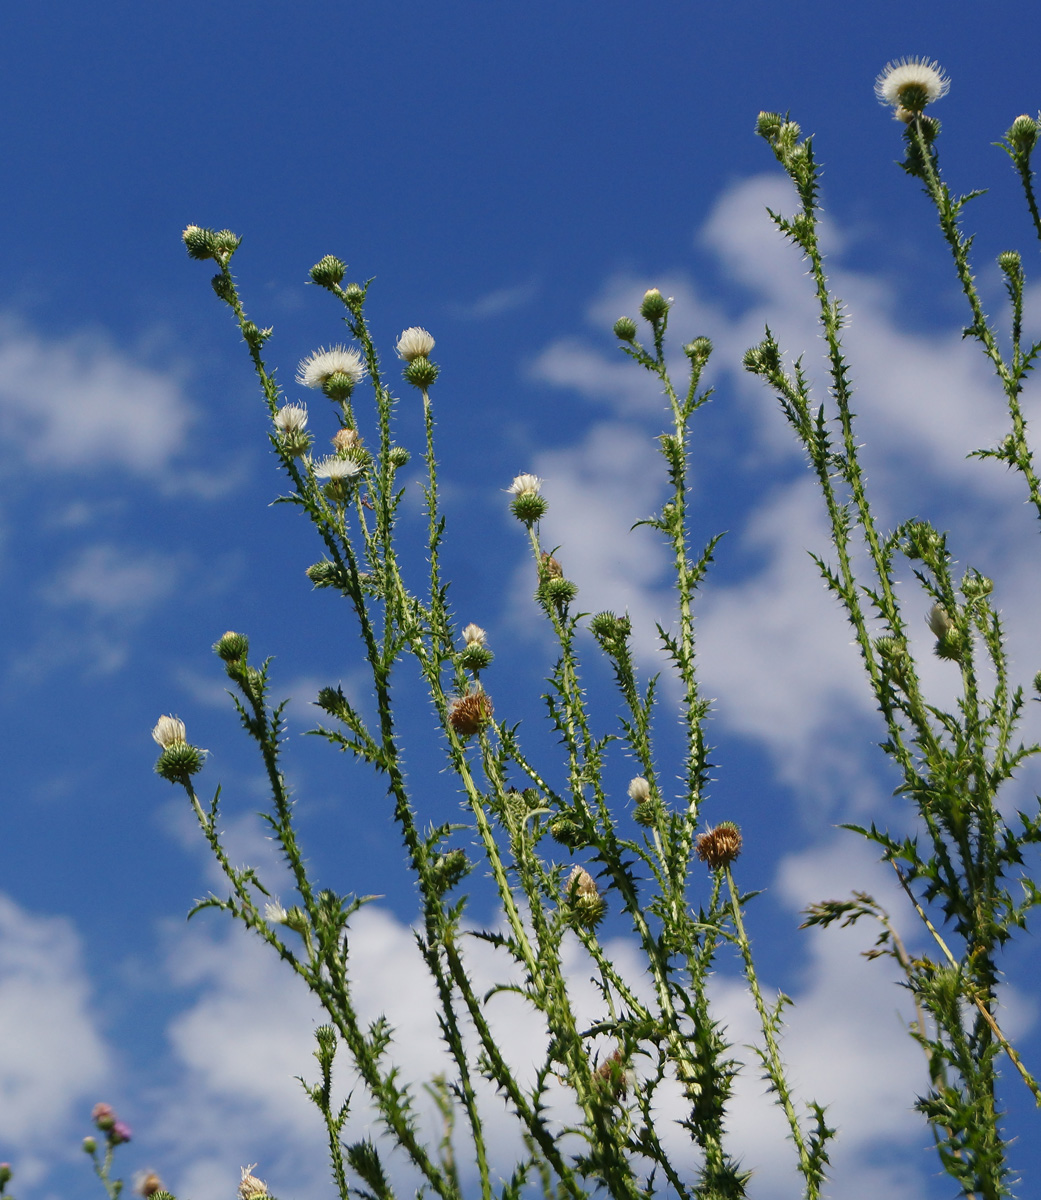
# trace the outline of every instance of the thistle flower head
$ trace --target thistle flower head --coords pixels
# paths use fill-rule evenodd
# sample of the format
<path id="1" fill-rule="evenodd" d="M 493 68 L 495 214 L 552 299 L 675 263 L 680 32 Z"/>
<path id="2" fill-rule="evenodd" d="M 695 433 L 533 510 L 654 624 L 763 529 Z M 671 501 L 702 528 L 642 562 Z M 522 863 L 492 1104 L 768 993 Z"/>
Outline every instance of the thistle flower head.
<path id="1" fill-rule="evenodd" d="M 103 1102 L 98 1102 L 93 1107 L 91 1115 L 91 1119 L 98 1129 L 106 1131 L 112 1128 L 116 1122 L 116 1115 L 114 1110 L 111 1105 Z"/>
<path id="2" fill-rule="evenodd" d="M 150 1170 L 138 1172 L 134 1177 L 134 1191 L 144 1197 L 151 1197 L 164 1190 L 161 1179 L 155 1171 Z"/>
<path id="3" fill-rule="evenodd" d="M 699 858 L 714 870 L 729 865 L 739 856 L 742 846 L 742 837 L 738 826 L 731 822 L 724 822 L 698 836 L 695 842 L 695 849 Z"/>
<path id="4" fill-rule="evenodd" d="M 571 915 L 576 924 L 588 929 L 593 929 L 602 919 L 606 911 L 606 902 L 600 893 L 595 880 L 581 865 L 575 865 L 566 882 L 566 894 Z"/>
<path id="5" fill-rule="evenodd" d="M 287 920 L 288 916 L 287 910 L 277 901 L 265 903 L 264 910 L 264 916 L 265 920 L 272 924 L 285 924 Z"/>
<path id="6" fill-rule="evenodd" d="M 156 743 L 164 750 L 170 749 L 173 745 L 186 744 L 186 729 L 183 721 L 171 715 L 165 715 L 160 717 L 152 731 L 152 736 Z M 107 1105 L 96 1105 L 95 1115 L 99 1109 L 107 1108 Z M 96 1114 L 94 1120 L 98 1120 Z"/>
<path id="7" fill-rule="evenodd" d="M 303 404 L 289 403 L 280 408 L 276 413 L 273 419 L 275 426 L 282 435 L 303 431 L 306 427 L 308 419 L 307 409 Z"/>
<path id="8" fill-rule="evenodd" d="M 400 336 L 396 345 L 397 356 L 408 363 L 416 359 L 429 357 L 435 345 L 435 340 L 429 332 L 420 327 L 411 327 L 404 330 Z"/>
<path id="9" fill-rule="evenodd" d="M 340 428 L 332 438 L 332 445 L 338 454 L 346 455 L 361 446 L 363 439 L 356 429 L 348 428 Z"/>
<path id="10" fill-rule="evenodd" d="M 252 1172 L 257 1163 L 241 1168 L 241 1180 L 238 1190 L 239 1200 L 257 1200 L 261 1197 L 265 1197 L 269 1195 L 266 1183 L 253 1175 Z"/>
<path id="11" fill-rule="evenodd" d="M 474 645 L 485 646 L 487 642 L 487 638 L 486 631 L 474 623 L 470 623 L 463 629 L 462 634 L 463 639 L 467 646 Z"/>
<path id="12" fill-rule="evenodd" d="M 937 601 L 932 607 L 926 618 L 927 624 L 933 634 L 939 639 L 945 638 L 955 627 L 955 623 L 943 605 Z"/>
<path id="13" fill-rule="evenodd" d="M 516 496 L 528 494 L 539 494 L 543 480 L 532 474 L 519 474 L 513 481 L 507 491 Z"/>
<path id="14" fill-rule="evenodd" d="M 125 1122 L 117 1120 L 108 1132 L 108 1139 L 113 1146 L 130 1142 L 132 1139 L 132 1132 L 129 1126 Z"/>
<path id="15" fill-rule="evenodd" d="M 482 690 L 471 690 L 462 695 L 454 697 L 450 700 L 448 707 L 448 721 L 460 737 L 467 738 L 477 733 L 493 717 L 493 706 L 489 696 Z"/>
<path id="16" fill-rule="evenodd" d="M 329 394 L 339 392 L 345 398 L 367 372 L 359 352 L 341 345 L 321 348 L 300 362 L 297 375 L 297 382 L 306 387 L 325 391 Z"/>
<path id="17" fill-rule="evenodd" d="M 628 788 L 628 796 L 637 804 L 645 803 L 651 798 L 651 792 L 650 785 L 647 779 L 641 776 L 633 778 L 630 782 Z"/>
<path id="18" fill-rule="evenodd" d="M 889 62 L 875 80 L 875 93 L 880 103 L 889 105 L 896 110 L 905 110 L 912 115 L 917 115 L 929 104 L 947 94 L 950 86 L 950 79 L 937 62 L 921 57 L 905 58 Z"/>
<path id="19" fill-rule="evenodd" d="M 356 460 L 333 455 L 323 459 L 314 466 L 314 474 L 317 479 L 340 482 L 350 482 L 362 472 L 362 465 Z"/>

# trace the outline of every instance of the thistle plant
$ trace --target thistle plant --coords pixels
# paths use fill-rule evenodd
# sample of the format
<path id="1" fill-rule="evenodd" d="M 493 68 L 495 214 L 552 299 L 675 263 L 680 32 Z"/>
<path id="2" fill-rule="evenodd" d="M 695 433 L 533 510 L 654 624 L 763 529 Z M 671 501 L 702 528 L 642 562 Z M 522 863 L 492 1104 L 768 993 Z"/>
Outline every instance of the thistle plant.
<path id="1" fill-rule="evenodd" d="M 700 383 L 712 346 L 701 336 L 685 345 L 685 383 L 675 388 L 664 355 L 670 302 L 652 288 L 639 309 L 647 345 L 630 317 L 614 326 L 623 351 L 660 382 L 670 423 L 659 439 L 666 492 L 660 509 L 641 524 L 669 547 L 674 570 L 675 623 L 657 628 L 662 657 L 679 693 L 683 736 L 682 762 L 661 761 L 656 746 L 659 676 L 641 676 L 627 614 L 576 612 L 576 586 L 539 532 L 548 504 L 538 476 L 520 473 L 508 489 L 510 508 L 527 538 L 537 583 L 535 599 L 557 648 L 544 699 L 563 758 L 547 763 L 528 752 L 514 716 L 519 702 L 496 677 L 486 631 L 456 622 L 441 564 L 447 524 L 440 508 L 434 397 L 441 388 L 433 336 L 419 327 L 406 328 L 396 345 L 404 383 L 419 397 L 425 427 L 425 565 L 400 553 L 401 469 L 410 456 L 397 437 L 395 406 L 366 318 L 369 284 L 346 283 L 344 262 L 327 255 L 309 274 L 339 307 L 352 344 L 319 350 L 301 363 L 297 382 L 324 395 L 328 407 L 320 414 L 285 399 L 264 356 L 272 332 L 249 320 L 229 265 L 240 243 L 233 233 L 189 226 L 183 238 L 190 257 L 217 265 L 212 288 L 235 317 L 261 387 L 273 450 L 289 485 L 281 500 L 302 510 L 324 552 L 307 573 L 315 588 L 336 590 L 348 603 L 376 707 L 367 716 L 339 686 L 318 693 L 322 723 L 313 731 L 385 784 L 420 900 L 415 942 L 436 993 L 446 1069 L 433 1080 L 413 1081 L 395 1056 L 394 1031 L 383 1017 L 366 1022 L 359 1013 L 351 976 L 351 921 L 371 898 L 336 890 L 309 872 L 284 771 L 285 705 L 271 702 L 270 663 L 251 659 L 247 636 L 228 631 L 214 647 L 232 684 L 242 724 L 261 756 L 271 794 L 264 818 L 289 870 L 294 896 L 285 907 L 257 868 L 234 866 L 220 834 L 221 790 L 204 800 L 195 789 L 205 760 L 178 719 L 163 716 L 156 728 L 159 774 L 183 788 L 229 888 L 196 906 L 224 911 L 269 945 L 314 994 L 326 1017 L 316 1032 L 317 1077 L 304 1085 L 325 1123 L 332 1177 L 339 1196 L 394 1197 L 407 1163 L 422 1190 L 441 1196 L 647 1197 L 664 1191 L 691 1200 L 743 1198 L 750 1174 L 728 1150 L 725 1123 L 738 1062 L 709 1001 L 708 981 L 720 953 L 731 951 L 747 978 L 762 1025 L 759 1064 L 785 1115 L 806 1200 L 820 1196 L 831 1133 L 820 1105 L 797 1102 L 784 1070 L 779 1040 L 786 997 L 770 1000 L 758 980 L 736 868 L 742 836 L 733 822 L 706 829 L 699 815 L 711 770 L 704 729 L 708 706 L 697 681 L 693 604 L 719 538 L 692 555 L 688 487 L 691 421 L 710 396 Z M 433 716 L 423 735 L 439 743 L 462 807 L 458 821 L 432 826 L 403 769 L 408 741 L 399 714 L 406 666 L 423 685 Z M 533 1070 L 515 1062 L 493 1029 L 501 991 L 517 995 L 540 1020 L 544 1040 Z M 613 674 L 620 706 L 615 724 L 598 728 L 584 690 L 580 631 L 586 627 Z M 600 1011 L 593 1021 L 581 1018 L 564 961 L 570 942 L 580 944 L 599 993 Z M 630 978 L 609 955 L 599 933 L 608 912 L 629 925 L 643 968 Z M 501 922 L 491 929 L 474 923 L 462 885 L 479 867 L 491 878 Z M 510 1164 L 489 1137 L 489 1114 L 506 1105 L 524 1151 Z M 494 948 L 501 978 L 490 991 L 477 989 L 471 964 L 478 943 Z M 345 1059 L 362 1084 L 346 1102 L 334 1090 L 335 1065 Z M 351 1134 L 352 1118 L 372 1113 L 382 1132 L 381 1142 Z M 427 1131 L 420 1116 L 421 1082 L 440 1116 L 441 1130 Z M 318 458 L 313 445 L 325 426 L 334 452 Z M 620 750 L 638 774 L 617 770 Z M 676 1119 L 690 1144 L 676 1147 Z"/>
<path id="2" fill-rule="evenodd" d="M 830 289 L 819 241 L 819 170 L 811 138 L 786 116 L 762 112 L 757 126 L 795 187 L 799 205 L 794 218 L 770 213 L 779 230 L 800 250 L 808 266 L 826 348 L 828 399 L 816 400 L 802 357 L 790 363 L 770 332 L 745 355 L 745 366 L 773 389 L 814 473 L 829 519 L 834 556 L 814 556 L 823 580 L 848 617 L 887 735 L 881 747 L 900 774 L 899 788 L 911 805 L 906 831 L 848 826 L 877 845 L 893 869 L 932 950 L 911 956 L 888 913 L 866 893 L 813 906 L 806 924 L 852 923 L 867 915 L 880 923 L 880 936 L 873 954 L 897 962 L 918 1014 L 909 1031 L 927 1056 L 930 1086 L 916 1104 L 929 1121 L 943 1166 L 965 1195 L 993 1200 L 1011 1192 L 997 1088 L 1003 1056 L 1039 1102 L 1041 1091 L 999 1025 L 998 996 L 1002 951 L 1041 898 L 1024 858 L 1041 839 L 1041 815 L 1013 811 L 1001 798 L 1019 768 L 1041 748 L 1017 737 L 1026 696 L 1011 680 L 1001 615 L 992 602 L 993 582 L 971 567 L 958 574 L 947 535 L 922 519 L 909 519 L 891 531 L 880 528 L 870 501 L 856 432 L 851 371 L 843 351 L 844 306 Z M 999 335 L 986 317 L 970 264 L 971 238 L 963 233 L 964 208 L 977 193 L 955 198 L 941 177 L 937 145 L 940 126 L 924 109 L 945 94 L 950 82 L 935 63 L 906 59 L 885 68 L 875 91 L 904 124 L 905 171 L 921 182 L 935 209 L 971 314 L 967 332 L 991 362 L 1007 403 L 1010 431 L 999 447 L 974 450 L 976 458 L 998 458 L 1021 474 L 1030 501 L 1041 516 L 1041 495 L 1021 403 L 1023 388 L 1041 343 L 1022 343 L 1024 272 L 1019 253 L 1010 251 L 998 257 L 1011 304 L 1011 354 L 1001 352 Z M 909 624 L 924 617 L 935 639 L 934 652 L 959 675 L 960 693 L 953 712 L 941 707 L 927 693 L 910 645 Z M 1035 120 L 1019 117 L 1003 142 L 1021 180 L 1035 228 L 1041 236 L 1029 162 L 1039 131 Z M 919 587 L 917 601 L 900 600 L 895 586 L 903 562 L 909 563 Z"/>
<path id="3" fill-rule="evenodd" d="M 240 718 L 263 763 L 271 800 L 263 815 L 288 871 L 292 897 L 254 867 L 233 865 L 220 830 L 221 788 L 204 800 L 196 788 L 207 759 L 173 715 L 157 722 L 158 774 L 183 788 L 228 887 L 195 907 L 221 909 L 270 946 L 321 1005 L 313 1079 L 303 1084 L 324 1123 L 336 1194 L 390 1199 L 409 1186 L 442 1197 L 652 1197 L 731 1200 L 747 1195 L 750 1172 L 729 1150 L 726 1123 L 739 1060 L 709 999 L 709 980 L 724 953 L 739 963 L 760 1021 L 757 1063 L 784 1116 L 805 1198 L 821 1196 L 832 1135 L 822 1106 L 796 1099 L 782 1060 L 783 995 L 771 1000 L 758 975 L 738 872 L 743 833 L 733 821 L 703 824 L 710 768 L 695 638 L 695 604 L 720 538 L 694 529 L 688 500 L 692 423 L 711 396 L 701 383 L 713 346 L 700 335 L 684 344 L 681 386 L 666 360 L 671 301 L 654 288 L 613 328 L 621 351 L 656 380 L 665 402 L 662 503 L 634 536 L 661 538 L 672 561 L 673 620 L 657 627 L 660 672 L 646 676 L 627 613 L 580 611 L 565 548 L 544 545 L 540 527 L 550 505 L 538 476 L 522 471 L 505 491 L 532 558 L 536 603 L 555 650 L 543 697 L 559 760 L 518 723 L 522 704 L 495 672 L 494 648 L 481 627 L 457 619 L 441 560 L 448 529 L 440 501 L 434 401 L 445 386 L 428 331 L 409 326 L 395 343 L 403 381 L 423 410 L 424 559 L 402 548 L 403 468 L 410 460 L 367 316 L 369 284 L 345 283 L 346 264 L 330 254 L 309 275 L 339 309 L 347 338 L 300 362 L 297 383 L 325 397 L 309 407 L 285 397 L 265 356 L 272 331 L 249 320 L 230 266 L 241 240 L 233 233 L 190 226 L 182 236 L 190 257 L 216 265 L 212 288 L 234 317 L 261 387 L 272 449 L 288 484 L 280 500 L 301 510 L 322 550 L 307 576 L 345 599 L 375 705 L 365 712 L 340 686 L 321 690 L 316 735 L 348 756 L 347 769 L 384 784 L 419 899 L 416 948 L 433 986 L 445 1068 L 430 1080 L 414 1080 L 398 1057 L 388 1020 L 363 1018 L 352 983 L 351 922 L 372 898 L 331 886 L 309 870 L 284 769 L 285 704 L 273 702 L 269 660 L 251 658 L 247 635 L 228 631 L 216 643 Z M 878 923 L 874 956 L 893 960 L 915 1005 L 909 1034 L 927 1056 L 929 1088 L 916 1102 L 932 1131 L 942 1166 L 965 1195 L 990 1200 L 1012 1193 L 998 1087 L 1004 1062 L 1040 1102 L 1041 1090 L 1001 1027 L 998 990 L 1004 949 L 1041 896 L 1024 862 L 1041 835 L 1041 813 L 1013 813 L 1003 794 L 1038 747 L 1018 735 L 1026 693 L 1013 683 L 992 581 L 972 567 L 958 572 L 947 534 L 917 516 L 884 530 L 872 508 L 857 435 L 851 368 L 843 351 L 844 306 L 831 290 L 820 246 L 820 174 L 813 143 L 787 115 L 761 113 L 757 127 L 792 182 L 800 206 L 793 217 L 769 214 L 807 262 L 826 350 L 827 398 L 817 399 L 803 359 L 790 360 L 769 329 L 743 362 L 773 390 L 813 472 L 829 521 L 832 549 L 814 556 L 822 578 L 850 621 L 908 813 L 901 827 L 851 826 L 892 867 L 928 951 L 912 951 L 904 925 L 866 892 L 812 906 L 806 925 Z M 1041 484 L 1027 435 L 1021 395 L 1041 344 L 1022 341 L 1025 271 L 1015 250 L 998 257 L 1011 306 L 1010 351 L 983 311 L 962 223 L 969 196 L 954 197 L 939 172 L 939 123 L 925 112 L 950 86 L 937 64 L 914 58 L 889 64 L 875 90 L 904 126 L 905 172 L 919 180 L 934 206 L 971 314 L 967 332 L 990 361 L 1006 401 L 1010 431 L 998 446 L 972 452 L 1016 469 L 1040 518 Z M 461 808 L 457 821 L 435 824 L 403 766 L 418 737 L 437 745 Z M 537 1014 L 543 1038 L 534 1064 L 520 1064 L 494 1030 L 503 992 Z M 923 619 L 961 691 L 950 711 L 928 694 L 909 631 Z M 1031 163 L 1039 122 L 1019 116 L 1003 139 L 1041 239 Z M 606 727 L 586 693 L 590 645 L 612 674 L 618 710 Z M 597 986 L 598 1014 L 583 1016 L 565 961 L 576 943 Z M 612 958 L 602 931 L 623 921 L 641 962 L 632 976 Z M 507 1163 L 489 1121 L 505 1104 L 521 1151 Z M 476 922 L 468 893 L 490 878 L 498 923 Z M 659 719 L 679 698 L 681 761 L 671 761 Z M 401 709 L 418 688 L 429 702 L 425 728 L 403 721 Z M 475 953 L 492 950 L 498 977 L 490 990 L 475 983 Z M 345 1101 L 334 1084 L 345 1064 L 361 1084 Z M 267 1194 L 248 1168 L 239 1195 Z M 382 1137 L 357 1136 L 357 1123 L 375 1120 Z M 897 590 L 907 573 L 918 583 L 915 600 Z"/>

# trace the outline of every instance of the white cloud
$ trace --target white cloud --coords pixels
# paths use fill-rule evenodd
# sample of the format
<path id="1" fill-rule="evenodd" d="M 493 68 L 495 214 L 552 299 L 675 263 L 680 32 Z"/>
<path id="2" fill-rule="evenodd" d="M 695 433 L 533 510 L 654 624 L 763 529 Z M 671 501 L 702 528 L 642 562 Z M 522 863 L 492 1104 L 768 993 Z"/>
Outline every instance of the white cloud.
<path id="1" fill-rule="evenodd" d="M 10 317 L 0 327 L 0 421 L 6 445 L 17 447 L 32 467 L 53 472 L 72 469 L 97 471 L 116 466 L 147 476 L 166 470 L 183 447 L 196 416 L 174 376 L 137 363 L 96 330 L 58 338 L 47 338 Z"/>
<path id="2" fill-rule="evenodd" d="M 66 919 L 35 915 L 0 893 L 0 1157 L 10 1159 L 20 1179 L 30 1184 L 46 1173 L 47 1163 L 66 1156 L 67 1147 L 74 1142 L 73 1114 L 80 1116 L 99 1097 L 99 1089 L 111 1081 L 110 1054 L 99 1032 L 91 1004 L 79 938 Z"/>

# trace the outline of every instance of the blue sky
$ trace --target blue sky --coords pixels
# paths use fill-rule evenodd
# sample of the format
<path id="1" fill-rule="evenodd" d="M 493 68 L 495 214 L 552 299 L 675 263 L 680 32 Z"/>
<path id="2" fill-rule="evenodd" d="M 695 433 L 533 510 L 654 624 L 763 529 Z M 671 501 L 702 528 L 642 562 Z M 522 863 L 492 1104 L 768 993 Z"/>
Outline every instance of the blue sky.
<path id="1" fill-rule="evenodd" d="M 204 781 L 225 781 L 229 833 L 242 858 L 271 856 L 253 816 L 263 791 L 209 646 L 227 628 L 248 632 L 301 732 L 317 687 L 355 680 L 354 635 L 333 597 L 312 591 L 303 571 L 320 552 L 295 512 L 269 504 L 281 489 L 247 358 L 201 264 L 188 261 L 178 235 L 187 222 L 235 229 L 244 239 L 234 265 L 251 317 L 276 329 L 269 353 L 291 398 L 297 360 L 343 336 L 334 304 L 306 282 L 308 266 L 328 252 L 346 259 L 352 279 L 375 277 L 368 309 L 386 361 L 403 326 L 430 328 L 443 374 L 435 389 L 456 614 L 490 631 L 498 706 L 508 694 L 538 740 L 538 680 L 553 661 L 531 604 L 531 566 L 502 491 L 520 470 L 544 475 L 552 510 L 544 526 L 590 610 L 630 608 L 648 655 L 663 605 L 660 550 L 628 527 L 660 502 L 652 443 L 661 426 L 654 391 L 618 354 L 609 326 L 652 285 L 675 298 L 675 343 L 704 332 L 717 344 L 694 475 L 699 538 L 729 529 L 703 597 L 700 634 L 718 769 L 706 816 L 739 819 L 748 836 L 744 884 L 767 889 L 750 918 L 769 982 L 796 996 L 787 1051 L 801 1083 L 839 1115 L 835 1195 L 927 1200 L 946 1193 L 908 1109 L 922 1077 L 904 1046 L 898 993 L 882 967 L 857 957 L 868 937 L 795 933 L 801 905 L 858 886 L 900 902 L 840 820 L 902 818 L 874 743 L 880 735 L 847 638 L 805 552 L 825 545 L 821 516 L 780 416 L 739 362 L 767 322 L 792 350 L 817 346 L 802 268 L 763 214 L 789 201 L 769 150 L 751 131 L 760 108 L 787 110 L 818 138 L 836 290 L 848 301 L 867 462 L 886 523 L 917 513 L 953 530 L 960 557 L 995 574 L 1020 680 L 1036 672 L 1037 539 L 1013 480 L 963 455 L 1001 435 L 1000 399 L 984 365 L 959 341 L 964 309 L 925 199 L 896 166 L 900 131 L 875 101 L 871 83 L 888 59 L 924 53 L 952 75 L 940 152 L 953 187 L 992 189 L 974 205 L 980 283 L 993 312 L 1002 311 L 994 254 L 1032 238 L 1006 158 L 992 146 L 1018 113 L 1038 111 L 1035 4 L 757 3 L 379 3 L 36 3 L 1 14 L 5 252 L 0 258 L 0 703 L 5 733 L 0 907 L 0 1158 L 13 1161 L 19 1199 L 99 1194 L 77 1147 L 94 1100 L 111 1101 L 135 1130 L 125 1169 L 153 1166 L 183 1198 L 230 1196 L 243 1163 L 256 1162 L 278 1196 L 325 1196 L 320 1135 L 292 1077 L 309 1069 L 311 1012 L 289 977 L 212 913 L 184 926 L 190 903 L 216 885 L 181 795 L 153 775 L 152 723 L 176 711 L 211 754 Z M 407 926 L 414 905 L 380 790 L 310 739 L 294 738 L 290 749 L 303 833 L 318 875 L 337 888 L 387 897 L 359 923 L 357 946 L 374 1007 L 416 992 Z M 753 1070 L 739 1097 L 734 1133 L 765 1199 L 790 1193 L 785 1156 Z M 1037 1063 L 1036 950 L 1013 949 L 1007 1020 Z M 390 1013 L 419 1068 L 433 1038 L 415 1004 Z M 753 1036 L 737 986 L 724 972 L 718 991 L 737 1043 Z M 402 440 L 421 450 L 421 414 L 402 384 Z M 1011 1080 L 1004 1100 L 1026 1141 L 1029 1099 Z M 437 750 L 415 746 L 412 777 L 437 780 Z M 438 779 L 429 805 L 447 818 L 455 801 Z M 929 674 L 941 698 L 951 681 L 936 662 Z M 1037 1154 L 1022 1145 L 1020 1166 L 1037 1174 Z"/>

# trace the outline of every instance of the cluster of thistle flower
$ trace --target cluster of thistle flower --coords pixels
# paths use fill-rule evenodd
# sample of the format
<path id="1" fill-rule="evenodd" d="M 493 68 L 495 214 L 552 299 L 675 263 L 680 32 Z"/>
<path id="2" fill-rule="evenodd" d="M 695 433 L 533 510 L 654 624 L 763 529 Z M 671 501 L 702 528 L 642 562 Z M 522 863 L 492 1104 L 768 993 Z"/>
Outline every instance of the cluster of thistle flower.
<path id="1" fill-rule="evenodd" d="M 306 406 L 300 403 L 287 403 L 278 409 L 273 419 L 282 448 L 290 457 L 306 459 L 315 479 L 324 481 L 326 494 L 334 501 L 341 502 L 347 497 L 368 464 L 368 456 L 362 445 L 363 438 L 354 427 L 341 427 L 332 438 L 334 453 L 314 463 L 309 457 L 312 439 L 307 427 L 308 415 Z M 296 379 L 301 386 L 319 390 L 335 402 L 344 403 L 367 372 L 359 352 L 342 344 L 327 348 L 321 348 L 300 363 Z M 424 328 L 410 327 L 402 332 L 396 345 L 397 355 L 406 363 L 405 376 L 409 382 L 425 391 L 436 379 L 439 370 L 429 357 L 436 341 Z"/>

